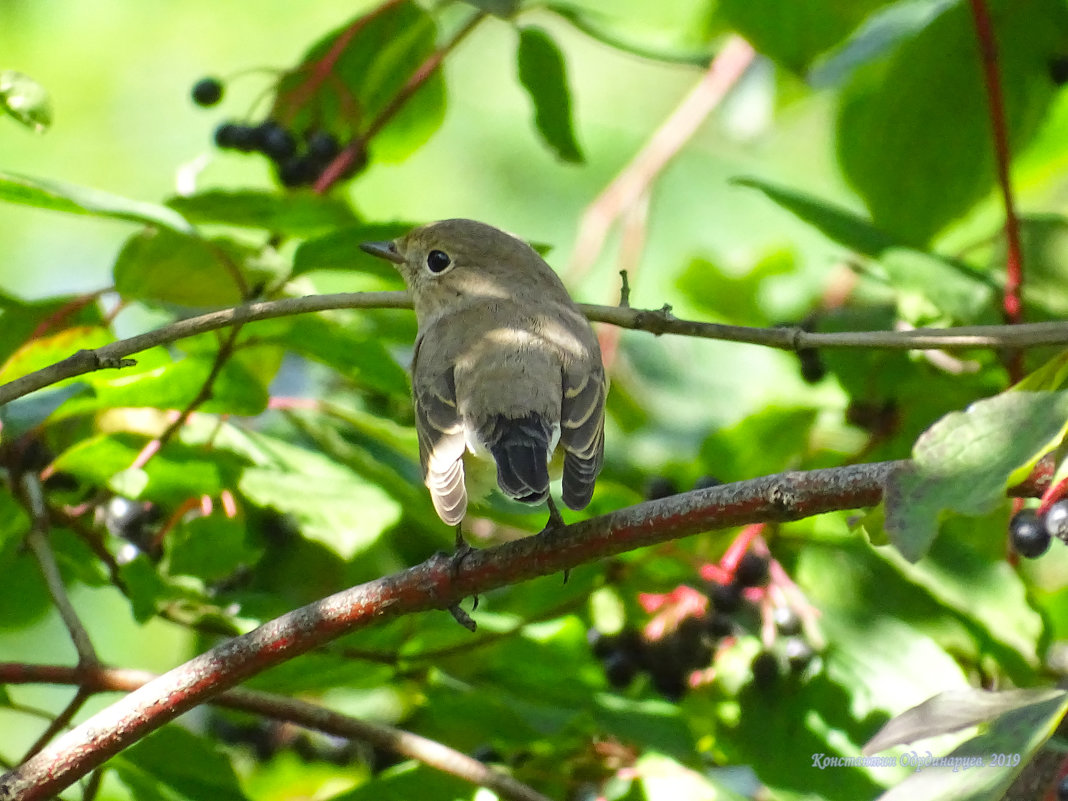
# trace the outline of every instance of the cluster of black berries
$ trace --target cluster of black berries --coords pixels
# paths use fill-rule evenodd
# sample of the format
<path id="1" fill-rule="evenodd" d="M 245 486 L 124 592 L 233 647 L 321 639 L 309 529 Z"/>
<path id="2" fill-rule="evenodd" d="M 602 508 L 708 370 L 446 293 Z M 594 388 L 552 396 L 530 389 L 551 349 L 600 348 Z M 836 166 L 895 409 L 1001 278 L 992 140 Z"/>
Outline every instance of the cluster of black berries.
<path id="1" fill-rule="evenodd" d="M 626 689 L 641 672 L 648 673 L 654 688 L 668 700 L 679 701 L 687 690 L 687 678 L 692 672 L 709 666 L 714 651 L 715 639 L 707 629 L 705 620 L 692 616 L 683 619 L 675 630 L 656 640 L 648 640 L 638 630 L 629 627 L 614 635 L 604 635 L 596 631 L 589 632 L 593 654 L 600 659 L 609 683 L 618 690 Z"/>
<path id="2" fill-rule="evenodd" d="M 274 119 L 267 119 L 257 124 L 251 125 L 230 121 L 218 126 L 213 137 L 217 147 L 247 153 L 260 152 L 273 162 L 279 182 L 288 187 L 309 186 L 319 179 L 325 169 L 341 152 L 341 146 L 334 134 L 321 130 L 310 130 L 299 136 Z M 217 78 L 200 79 L 193 87 L 191 94 L 195 104 L 202 106 L 215 106 L 223 97 L 223 85 Z M 362 166 L 353 162 L 341 177 L 349 177 Z"/>
<path id="3" fill-rule="evenodd" d="M 1036 558 L 1044 554 L 1049 549 L 1053 536 L 1068 544 L 1068 499 L 1054 502 L 1042 515 L 1034 509 L 1022 509 L 1013 516 L 1010 522 L 1010 537 L 1013 548 L 1019 554 L 1027 558 Z"/>
<path id="4" fill-rule="evenodd" d="M 215 144 L 222 149 L 233 149 L 242 152 L 260 152 L 273 162 L 279 181 L 285 186 L 294 187 L 312 184 L 320 177 L 325 169 L 340 152 L 340 144 L 332 134 L 322 131 L 311 131 L 300 140 L 280 123 L 271 118 L 256 125 L 248 125 L 232 122 L 223 123 L 215 130 Z"/>
<path id="5" fill-rule="evenodd" d="M 727 584 L 714 584 L 709 588 L 710 608 L 704 616 L 688 616 L 682 619 L 675 629 L 654 640 L 647 639 L 637 629 L 629 627 L 612 636 L 593 631 L 589 635 L 594 655 L 600 659 L 608 681 L 617 689 L 625 689 L 641 673 L 648 673 L 653 688 L 668 700 L 677 701 L 686 693 L 689 675 L 710 665 L 719 641 L 737 634 L 741 628 L 736 618 L 746 603 L 742 593 L 749 587 L 765 587 L 769 581 L 768 560 L 754 553 L 746 553 L 739 562 L 732 581 Z M 799 637 L 800 624 L 796 622 L 789 635 L 804 643 Z M 799 648 L 788 646 L 784 649 L 794 653 L 795 662 L 801 656 Z M 754 662 L 754 678 L 758 680 L 759 665 Z M 813 653 L 808 647 L 808 658 Z"/>

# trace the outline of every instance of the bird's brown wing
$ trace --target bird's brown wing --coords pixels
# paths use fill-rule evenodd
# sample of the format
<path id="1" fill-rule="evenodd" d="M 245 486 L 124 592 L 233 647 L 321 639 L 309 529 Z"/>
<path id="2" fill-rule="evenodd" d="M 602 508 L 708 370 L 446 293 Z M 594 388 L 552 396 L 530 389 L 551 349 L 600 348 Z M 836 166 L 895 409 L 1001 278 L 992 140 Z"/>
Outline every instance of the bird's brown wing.
<path id="1" fill-rule="evenodd" d="M 563 476 L 562 499 L 569 508 L 581 509 L 587 506 L 592 496 L 595 482 L 603 463 L 604 433 L 604 413 L 607 382 L 603 369 L 599 364 L 592 370 L 586 364 L 563 372 L 563 387 L 560 443 L 565 451 Z"/>
<path id="2" fill-rule="evenodd" d="M 413 369 L 413 394 L 415 421 L 419 444 L 420 457 L 425 483 L 429 490 L 436 512 L 446 524 L 455 525 L 461 522 L 466 512 L 467 499 L 462 458 L 466 449 L 466 443 L 462 422 L 458 414 L 452 369 L 429 376 L 422 375 L 419 370 L 419 343 L 417 343 Z"/>

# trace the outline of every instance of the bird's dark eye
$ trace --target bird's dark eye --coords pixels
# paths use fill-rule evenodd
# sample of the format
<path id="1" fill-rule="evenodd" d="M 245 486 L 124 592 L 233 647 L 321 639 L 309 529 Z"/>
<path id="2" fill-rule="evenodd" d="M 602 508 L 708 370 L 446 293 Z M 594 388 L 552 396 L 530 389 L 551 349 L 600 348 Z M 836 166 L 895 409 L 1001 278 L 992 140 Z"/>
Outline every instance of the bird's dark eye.
<path id="1" fill-rule="evenodd" d="M 434 249 L 430 251 L 427 256 L 427 266 L 430 271 L 435 274 L 440 273 L 446 269 L 450 265 L 451 261 L 450 257 L 442 251 Z"/>

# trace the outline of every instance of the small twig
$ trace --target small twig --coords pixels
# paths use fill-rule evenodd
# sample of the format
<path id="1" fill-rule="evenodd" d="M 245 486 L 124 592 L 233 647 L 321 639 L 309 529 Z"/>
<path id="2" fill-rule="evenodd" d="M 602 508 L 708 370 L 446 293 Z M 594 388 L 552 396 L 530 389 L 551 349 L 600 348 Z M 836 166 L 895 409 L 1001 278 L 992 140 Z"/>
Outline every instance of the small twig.
<path id="1" fill-rule="evenodd" d="M 623 308 L 630 308 L 630 290 L 628 274 L 626 269 L 618 271 L 621 279 L 619 306 Z"/>
<path id="2" fill-rule="evenodd" d="M 684 320 L 672 316 L 669 307 L 656 310 L 579 304 L 579 308 L 591 321 L 608 323 L 627 329 L 736 342 L 794 351 L 806 348 L 873 348 L 903 350 L 943 349 L 956 350 L 1026 348 L 1068 344 L 1068 322 L 1049 322 L 1000 326 L 975 326 L 940 329 L 921 328 L 908 331 L 869 331 L 833 333 L 808 332 L 799 327 L 754 328 Z M 411 309 L 411 299 L 405 291 L 317 295 L 257 302 L 181 320 L 152 331 L 90 350 L 82 350 L 55 364 L 0 385 L 0 405 L 66 379 L 100 370 L 134 365 L 137 361 L 124 357 L 158 346 L 235 324 L 313 312 L 343 309 Z"/>
<path id="3" fill-rule="evenodd" d="M 51 720 L 46 728 L 27 750 L 21 761 L 25 761 L 40 751 L 61 731 L 67 727 L 77 713 L 92 696 L 93 692 L 80 685 L 74 696 L 62 711 Z"/>
<path id="4" fill-rule="evenodd" d="M 131 467 L 137 469 L 143 468 L 153 456 L 161 450 L 166 444 L 186 423 L 193 412 L 211 398 L 213 386 L 223 367 L 234 353 L 236 341 L 244 322 L 238 322 L 231 329 L 219 348 L 208 373 L 195 396 L 160 435 L 145 445 L 135 459 Z"/>
<path id="5" fill-rule="evenodd" d="M 980 51 L 985 87 L 990 113 L 997 178 L 1005 210 L 1005 232 L 1007 245 L 1006 264 L 1006 276 L 1003 300 L 1004 321 L 1009 324 L 1019 323 L 1023 320 L 1022 290 L 1024 277 L 1023 256 L 1019 222 L 1015 209 L 1010 174 L 1011 153 L 1002 87 L 998 66 L 997 42 L 985 0 L 969 0 Z M 1022 377 L 1022 355 L 1016 351 L 1009 360 L 1010 377 L 1013 383 Z"/>
<path id="6" fill-rule="evenodd" d="M 50 526 L 49 516 L 39 478 L 35 474 L 25 473 L 21 478 L 21 486 L 29 508 L 32 523 L 27 542 L 39 566 L 48 590 L 75 647 L 80 667 L 88 669 L 100 664 L 89 636 L 70 601 L 49 543 L 47 533 Z"/>
<path id="7" fill-rule="evenodd" d="M 543 795 L 515 779 L 439 742 L 396 728 L 343 715 L 310 703 L 264 692 L 236 689 L 222 693 L 210 700 L 213 705 L 285 721 L 336 736 L 369 743 L 376 747 L 423 763 L 430 767 L 491 790 L 501 797 L 513 801 L 549 801 Z M 59 666 L 0 663 L 0 683 L 20 684 L 33 683 L 73 684 L 82 681 L 73 669 Z M 159 677 L 146 671 L 100 667 L 91 675 L 92 692 L 133 692 Z"/>
<path id="8" fill-rule="evenodd" d="M 60 736 L 27 762 L 0 777 L 0 801 L 31 801 L 55 795 L 126 747 L 186 711 L 258 673 L 354 631 L 411 613 L 451 607 L 466 597 L 540 576 L 558 573 L 598 559 L 704 531 L 770 520 L 794 520 L 829 511 L 876 505 L 881 499 L 886 478 L 903 463 L 891 462 L 848 467 L 785 473 L 671 496 L 469 554 L 461 563 L 440 554 L 415 567 L 341 592 L 281 616 L 244 635 L 229 640 L 152 681 Z"/>
<path id="9" fill-rule="evenodd" d="M 39 477 L 33 473 L 24 473 L 20 481 L 23 494 L 30 511 L 31 529 L 27 537 L 27 543 L 38 564 L 48 590 L 73 643 L 78 657 L 77 672 L 84 673 L 96 668 L 100 663 L 91 640 L 69 598 L 48 539 L 50 519 Z M 62 711 L 52 719 L 47 727 L 26 752 L 23 761 L 37 753 L 61 731 L 67 726 L 91 695 L 80 686 L 77 693 Z"/>

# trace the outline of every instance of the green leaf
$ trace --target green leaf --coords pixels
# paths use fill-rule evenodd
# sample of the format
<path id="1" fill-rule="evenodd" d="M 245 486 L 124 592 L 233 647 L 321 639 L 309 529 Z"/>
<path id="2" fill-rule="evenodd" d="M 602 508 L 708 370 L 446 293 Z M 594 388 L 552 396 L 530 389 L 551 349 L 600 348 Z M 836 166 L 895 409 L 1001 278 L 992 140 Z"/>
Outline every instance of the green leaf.
<path id="1" fill-rule="evenodd" d="M 174 361 L 170 354 L 161 347 L 140 353 L 137 365 L 118 371 L 100 371 L 82 379 L 95 390 L 93 395 L 73 398 L 58 413 L 65 418 L 101 409 L 126 407 L 139 408 L 182 409 L 197 397 L 213 369 L 215 353 L 191 355 Z M 265 411 L 268 401 L 267 385 L 273 374 L 259 375 L 244 364 L 245 359 L 235 357 L 226 361 L 216 375 L 212 384 L 210 397 L 198 407 L 199 411 L 253 416 Z M 255 367 L 259 367 L 269 360 L 261 359 Z"/>
<path id="2" fill-rule="evenodd" d="M 54 411 L 71 398 L 89 390 L 85 383 L 77 382 L 61 387 L 52 387 L 37 391 L 27 396 L 21 397 L 0 406 L 0 421 L 5 439 L 14 439 L 32 430 L 44 422 Z"/>
<path id="3" fill-rule="evenodd" d="M 534 106 L 536 126 L 543 139 L 562 161 L 580 164 L 584 159 L 575 138 L 571 107 L 571 96 L 568 86 L 563 55 L 551 37 L 543 29 L 532 27 L 520 28 L 517 58 L 519 79 L 530 96 Z"/>
<path id="4" fill-rule="evenodd" d="M 160 229 L 146 229 L 128 239 L 119 254 L 113 269 L 116 290 L 126 298 L 189 307 L 233 306 L 242 301 L 242 295 L 233 270 L 239 271 L 254 283 L 256 279 L 245 269 L 246 263 L 256 251 L 228 239 L 208 240 Z"/>
<path id="5" fill-rule="evenodd" d="M 133 200 L 99 190 L 79 186 L 60 181 L 30 178 L 7 172 L 0 172 L 0 201 L 32 206 L 49 210 L 119 219 L 167 228 L 180 233 L 192 234 L 194 229 L 180 214 L 164 206 Z"/>
<path id="6" fill-rule="evenodd" d="M 1056 689 L 1020 689 L 995 692 L 976 688 L 969 688 L 942 692 L 892 718 L 864 747 L 864 754 L 874 754 L 900 744 L 907 744 L 938 735 L 957 731 L 991 721 L 1009 712 L 1053 700 L 1068 704 L 1068 692 Z"/>
<path id="7" fill-rule="evenodd" d="M 743 801 L 746 797 L 735 792 L 724 783 L 718 782 L 705 773 L 698 772 L 687 767 L 675 760 L 657 753 L 646 751 L 642 755 L 633 769 L 640 780 L 646 801 L 677 801 L 681 799 L 709 798 L 718 801 Z"/>
<path id="8" fill-rule="evenodd" d="M 508 19 L 515 15 L 522 3 L 522 0 L 462 0 L 472 6 L 493 15 L 506 19 Z"/>
<path id="9" fill-rule="evenodd" d="M 150 479 L 142 497 L 164 503 L 179 503 L 189 498 L 204 495 L 216 495 L 223 489 L 234 488 L 241 463 L 232 454 L 188 447 L 171 441 L 151 459 L 144 468 Z M 124 434 L 114 435 L 99 435 L 82 440 L 59 455 L 54 463 L 56 470 L 69 473 L 93 485 L 106 485 L 112 477 L 123 472 L 132 465 L 145 442 L 144 438 Z"/>
<path id="10" fill-rule="evenodd" d="M 911 2 L 892 2 L 871 14 L 845 42 L 818 60 L 808 74 L 808 80 L 814 87 L 837 86 L 851 76 L 855 70 L 881 56 L 903 41 L 916 35 L 958 0 L 920 0 Z"/>
<path id="11" fill-rule="evenodd" d="M 706 0 L 698 3 L 642 3 L 628 6 L 626 14 L 613 13 L 614 7 L 588 8 L 571 2 L 549 2 L 543 6 L 546 10 L 558 15 L 584 34 L 617 50 L 653 60 L 706 67 L 715 55 L 718 35 L 722 33 L 713 12 L 716 3 Z"/>
<path id="12" fill-rule="evenodd" d="M 379 117 L 423 63 L 435 52 L 437 31 L 433 18 L 414 2 L 402 2 L 375 9 L 328 34 L 310 48 L 297 66 L 281 79 L 271 117 L 281 120 L 292 130 L 326 129 L 345 142 L 366 132 L 368 126 Z M 434 71 L 393 117 L 375 134 L 370 144 L 375 160 L 400 161 L 427 141 L 445 119 L 445 82 L 439 70 Z M 330 80 L 313 84 L 308 78 L 331 61 Z"/>
<path id="13" fill-rule="evenodd" d="M 167 205 L 195 224 L 210 223 L 252 228 L 300 236 L 353 224 L 355 215 L 349 204 L 338 198 L 306 193 L 291 193 L 281 194 L 255 190 L 226 191 L 216 189 L 170 199 Z"/>
<path id="14" fill-rule="evenodd" d="M 794 272 L 797 268 L 793 254 L 785 251 L 777 251 L 760 260 L 747 274 L 737 277 L 730 275 L 717 265 L 703 258 L 694 258 L 676 280 L 676 285 L 702 310 L 725 322 L 741 325 L 770 325 L 760 297 L 761 289 L 767 279 Z"/>
<path id="15" fill-rule="evenodd" d="M 873 267 L 902 296 L 901 301 L 935 306 L 954 319 L 971 319 L 989 304 L 994 285 L 990 278 L 961 261 L 936 255 L 910 246 L 903 240 L 889 234 L 853 212 L 805 193 L 758 179 L 739 178 L 734 183 L 760 190 L 776 203 L 819 230 L 830 239 L 877 262 Z"/>
<path id="16" fill-rule="evenodd" d="M 372 274 L 403 285 L 398 272 L 390 263 L 362 251 L 359 246 L 364 242 L 391 240 L 405 234 L 417 226 L 411 223 L 397 222 L 393 223 L 363 224 L 348 226 L 305 241 L 298 247 L 294 257 L 292 273 L 294 277 L 316 270 L 353 270 Z"/>
<path id="17" fill-rule="evenodd" d="M 251 546 L 246 539 L 246 521 L 240 518 L 234 519 L 217 514 L 204 517 L 198 517 L 185 522 L 174 531 L 169 534 L 165 542 L 169 573 L 192 575 L 209 582 L 227 577 L 240 568 L 253 565 L 261 555 L 262 549 Z"/>
<path id="18" fill-rule="evenodd" d="M 947 767 L 925 767 L 920 763 L 913 775 L 881 797 L 879 801 L 941 801 L 947 798 L 963 801 L 1000 801 L 1015 778 L 1028 764 L 1041 746 L 1052 736 L 1068 709 L 1068 694 L 1055 690 L 1035 696 L 1033 702 L 1011 710 L 1001 715 L 981 734 L 963 743 L 946 756 Z M 925 759 L 930 752 L 918 754 Z M 940 755 L 929 755 L 935 760 Z"/>
<path id="19" fill-rule="evenodd" d="M 876 9 L 889 4 L 891 0 L 808 0 L 799 3 L 774 0 L 720 0 L 718 12 L 762 54 L 795 72 L 801 74 L 816 56 L 838 44 L 867 16 Z"/>
<path id="20" fill-rule="evenodd" d="M 81 349 L 94 349 L 110 343 L 115 337 L 104 327 L 79 325 L 63 329 L 55 333 L 34 338 L 27 342 L 10 356 L 0 368 L 0 383 L 6 383 L 40 369 L 47 367 L 72 355 Z M 67 383 L 84 380 L 80 378 L 67 379 Z"/>
<path id="21" fill-rule="evenodd" d="M 964 515 L 980 515 L 990 511 L 1003 500 L 1010 475 L 1018 468 L 1037 458 L 1063 436 L 1068 420 L 1068 391 L 1054 393 L 1009 392 L 975 403 L 964 412 L 953 412 L 932 425 L 917 441 L 913 449 L 913 463 L 889 476 L 886 488 L 886 526 L 892 541 L 907 559 L 914 561 L 924 555 L 937 535 L 939 516 L 948 509 Z"/>
<path id="22" fill-rule="evenodd" d="M 84 296 L 54 296 L 40 301 L 26 301 L 0 292 L 0 359 L 6 359 L 18 348 L 28 343 L 31 338 L 36 340 L 53 332 L 57 325 L 103 328 L 103 320 L 100 306 Z"/>
<path id="23" fill-rule="evenodd" d="M 253 502 L 293 516 L 303 535 L 326 546 L 344 558 L 349 559 L 373 545 L 385 529 L 396 523 L 401 517 L 401 506 L 378 487 L 367 482 L 347 468 L 319 454 L 276 440 L 264 439 L 270 462 L 260 466 L 247 468 L 242 474 L 239 485 L 241 492 Z"/>
<path id="24" fill-rule="evenodd" d="M 913 38 L 904 41 L 888 58 L 859 69 L 843 95 L 838 118 L 838 156 L 846 177 L 863 197 L 877 225 L 914 245 L 921 245 L 987 195 L 996 184 L 989 112 L 974 25 L 968 3 L 955 3 Z M 1024 149 L 1037 130 L 1056 89 L 1047 75 L 1047 60 L 1064 50 L 1063 38 L 1068 27 L 1068 9 L 1056 0 L 1041 0 L 1023 5 L 1003 0 L 990 4 L 998 50 L 998 68 L 1005 101 L 1008 138 L 1015 153 Z"/>
<path id="25" fill-rule="evenodd" d="M 348 314 L 324 314 L 293 317 L 279 325 L 271 327 L 260 326 L 255 333 L 259 341 L 276 343 L 292 351 L 329 366 L 358 386 L 365 387 L 399 397 L 407 397 L 409 393 L 409 382 L 407 374 L 374 329 L 362 325 L 359 316 Z"/>
<path id="26" fill-rule="evenodd" d="M 121 779 L 133 792 L 136 798 L 185 799 L 192 801 L 245 801 L 246 799 L 230 760 L 213 744 L 178 725 L 167 725 L 127 749 L 111 763 Z"/>
<path id="27" fill-rule="evenodd" d="M 12 70 L 0 71 L 0 109 L 6 112 L 27 127 L 37 133 L 44 133 L 52 125 L 53 113 L 51 100 L 45 88 L 28 76 Z"/>

